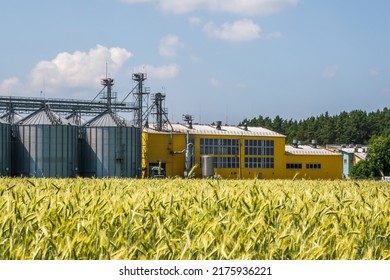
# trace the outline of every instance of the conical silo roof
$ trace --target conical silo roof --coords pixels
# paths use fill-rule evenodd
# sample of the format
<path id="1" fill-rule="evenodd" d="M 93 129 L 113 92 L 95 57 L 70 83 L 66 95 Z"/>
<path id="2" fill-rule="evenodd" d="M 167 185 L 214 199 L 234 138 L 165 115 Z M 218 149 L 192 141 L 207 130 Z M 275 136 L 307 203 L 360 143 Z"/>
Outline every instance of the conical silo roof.
<path id="1" fill-rule="evenodd" d="M 45 107 L 35 112 L 23 119 L 18 122 L 19 125 L 70 125 L 71 123 L 67 120 L 59 116 L 55 113 L 50 110 L 49 108 Z"/>
<path id="2" fill-rule="evenodd" d="M 2 115 L 0 119 L 6 122 L 7 123 L 16 123 L 23 119 L 23 117 L 18 114 L 14 112 L 12 113 L 9 112 L 7 113 L 3 115 Z"/>
<path id="3" fill-rule="evenodd" d="M 87 122 L 84 126 L 89 127 L 127 127 L 131 126 L 129 122 L 115 113 L 109 110 L 108 110 L 94 118 Z"/>

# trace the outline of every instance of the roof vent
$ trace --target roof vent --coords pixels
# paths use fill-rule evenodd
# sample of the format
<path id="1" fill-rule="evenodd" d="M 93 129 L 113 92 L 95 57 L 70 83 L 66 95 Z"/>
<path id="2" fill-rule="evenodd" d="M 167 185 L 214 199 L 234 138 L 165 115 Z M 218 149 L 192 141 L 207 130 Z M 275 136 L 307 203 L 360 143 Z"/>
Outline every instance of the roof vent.
<path id="1" fill-rule="evenodd" d="M 222 121 L 221 123 L 221 121 L 217 121 L 216 124 L 216 128 L 217 130 L 221 130 Z"/>
<path id="2" fill-rule="evenodd" d="M 317 148 L 317 140 L 313 139 L 312 138 L 311 144 L 312 148 Z"/>
<path id="3" fill-rule="evenodd" d="M 244 124 L 244 130 L 247 131 L 248 131 L 248 125 L 246 124 Z"/>
<path id="4" fill-rule="evenodd" d="M 293 139 L 293 142 L 292 143 L 294 148 L 298 148 L 299 143 L 297 139 Z"/>

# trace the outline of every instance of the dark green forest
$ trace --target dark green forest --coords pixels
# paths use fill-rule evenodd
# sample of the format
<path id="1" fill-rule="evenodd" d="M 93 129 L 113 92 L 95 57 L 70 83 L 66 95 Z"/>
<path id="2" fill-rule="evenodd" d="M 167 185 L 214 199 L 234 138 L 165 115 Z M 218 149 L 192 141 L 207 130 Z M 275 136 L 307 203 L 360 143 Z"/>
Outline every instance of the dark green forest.
<path id="1" fill-rule="evenodd" d="M 286 143 L 292 143 L 293 138 L 308 144 L 313 139 L 317 140 L 318 144 L 322 145 L 329 144 L 367 144 L 372 137 L 377 136 L 390 137 L 390 110 L 386 107 L 382 110 L 378 110 L 375 112 L 368 112 L 361 110 L 355 110 L 348 112 L 344 111 L 337 115 L 329 115 L 328 112 L 315 117 L 314 116 L 303 120 L 283 119 L 278 115 L 273 119 L 259 115 L 257 118 L 243 120 L 240 125 L 259 126 L 278 132 L 287 136 Z"/>

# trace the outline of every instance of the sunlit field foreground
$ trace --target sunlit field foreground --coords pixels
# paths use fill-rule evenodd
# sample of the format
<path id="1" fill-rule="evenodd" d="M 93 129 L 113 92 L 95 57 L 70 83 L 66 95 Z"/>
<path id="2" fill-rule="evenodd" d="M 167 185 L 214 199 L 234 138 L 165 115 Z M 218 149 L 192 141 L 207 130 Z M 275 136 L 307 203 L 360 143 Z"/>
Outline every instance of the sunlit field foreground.
<path id="1" fill-rule="evenodd" d="M 172 259 L 177 260 L 200 259 L 204 260 L 227 259 L 297 259 L 301 260 L 322 259 L 390 259 L 390 184 L 385 182 L 353 181 L 290 181 L 284 180 L 268 181 L 248 180 L 244 181 L 224 180 L 185 180 L 181 179 L 167 180 L 96 179 L 18 179 L 0 178 L 0 259 Z"/>

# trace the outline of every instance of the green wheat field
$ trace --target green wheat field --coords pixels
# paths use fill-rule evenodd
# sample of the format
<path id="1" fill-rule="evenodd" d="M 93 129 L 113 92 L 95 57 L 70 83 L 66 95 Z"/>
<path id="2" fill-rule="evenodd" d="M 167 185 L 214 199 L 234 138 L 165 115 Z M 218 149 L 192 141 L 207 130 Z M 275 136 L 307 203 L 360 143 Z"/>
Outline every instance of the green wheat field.
<path id="1" fill-rule="evenodd" d="M 0 178 L 0 260 L 39 259 L 81 259 L 194 260 L 328 260 L 390 260 L 390 183 L 365 181 L 253 180 L 192 180 L 176 179 L 154 180 L 114 179 L 50 179 Z"/>

